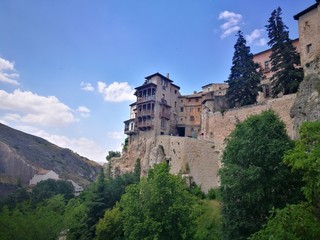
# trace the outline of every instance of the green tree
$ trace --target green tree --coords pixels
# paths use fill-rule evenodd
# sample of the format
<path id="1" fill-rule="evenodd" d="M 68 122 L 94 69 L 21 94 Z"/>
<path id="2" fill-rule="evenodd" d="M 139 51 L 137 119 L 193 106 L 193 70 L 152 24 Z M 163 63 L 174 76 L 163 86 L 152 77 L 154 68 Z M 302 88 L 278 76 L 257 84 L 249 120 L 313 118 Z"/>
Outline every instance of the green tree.
<path id="1" fill-rule="evenodd" d="M 41 181 L 32 189 L 31 198 L 32 203 L 35 204 L 52 197 L 58 194 L 62 194 L 63 195 L 65 199 L 69 199 L 73 197 L 74 197 L 74 188 L 71 182 L 63 180 L 59 180 L 50 179 L 42 181 Z"/>
<path id="2" fill-rule="evenodd" d="M 65 198 L 61 195 L 57 195 L 51 198 L 46 199 L 34 206 L 25 203 L 23 204 L 17 205 L 14 209 L 10 210 L 5 206 L 0 213 L 0 240 L 10 240 L 14 239 L 25 240 L 33 239 L 42 240 L 55 240 L 60 232 L 64 227 L 63 217 L 65 204 Z"/>
<path id="3" fill-rule="evenodd" d="M 111 158 L 116 157 L 120 157 L 121 155 L 122 154 L 118 151 L 108 151 L 108 156 L 107 154 L 106 159 L 108 162 Z"/>
<path id="4" fill-rule="evenodd" d="M 295 143 L 295 147 L 287 152 L 284 158 L 285 162 L 292 167 L 293 171 L 297 171 L 302 173 L 304 185 L 302 189 L 307 200 L 308 201 L 297 205 L 289 205 L 283 209 L 279 210 L 274 210 L 272 215 L 263 229 L 253 235 L 250 239 L 254 240 L 269 239 L 271 235 L 274 239 L 284 240 L 289 239 L 320 239 L 320 214 L 319 210 L 320 192 L 320 172 L 319 174 L 320 165 L 319 161 L 320 157 L 320 121 L 315 122 L 304 122 L 299 130 L 300 138 Z"/>
<path id="5" fill-rule="evenodd" d="M 261 75 L 257 70 L 259 66 L 258 64 L 254 63 L 252 53 L 250 53 L 250 47 L 246 46 L 246 41 L 241 31 L 238 31 L 238 38 L 234 47 L 235 51 L 233 56 L 232 63 L 231 72 L 227 81 L 229 86 L 227 92 L 227 96 L 228 102 L 230 107 L 247 105 L 255 103 L 257 98 Z"/>
<path id="6" fill-rule="evenodd" d="M 188 191 L 186 185 L 182 179 L 169 173 L 169 166 L 165 163 L 157 165 L 154 169 L 149 171 L 148 178 L 143 178 L 139 184 L 129 186 L 125 195 L 122 196 L 120 204 L 121 213 L 123 217 L 124 233 L 126 239 L 190 239 L 193 234 L 193 222 L 198 214 L 195 199 Z"/>
<path id="7" fill-rule="evenodd" d="M 300 63 L 300 59 L 299 55 L 296 51 L 289 37 L 289 32 L 287 26 L 283 23 L 281 15 L 282 15 L 282 11 L 280 7 L 271 13 L 271 16 L 268 21 L 268 25 L 266 25 L 267 30 L 269 39 L 268 45 L 271 47 L 272 52 L 270 56 L 271 66 L 271 70 L 273 74 L 271 78 L 271 93 L 274 98 L 280 93 L 288 94 L 296 92 L 298 88 L 300 83 L 303 79 L 303 69 L 299 67 Z"/>
<path id="8" fill-rule="evenodd" d="M 287 153 L 284 159 L 286 163 L 287 163 L 292 167 L 294 171 L 301 171 L 303 176 L 304 186 L 302 189 L 305 196 L 309 203 L 318 209 L 317 214 L 320 220 L 320 175 L 319 171 L 320 167 L 320 121 L 315 122 L 306 122 L 301 125 L 299 132 L 300 137 L 295 144 L 295 148 Z"/>
<path id="9" fill-rule="evenodd" d="M 196 219 L 195 223 L 195 227 L 196 231 L 194 237 L 195 240 L 220 240 L 222 236 L 221 222 L 220 203 L 221 202 L 209 200 L 202 200 L 201 202 L 202 214 Z"/>
<path id="10" fill-rule="evenodd" d="M 264 228 L 250 237 L 249 240 L 268 240 L 272 239 L 281 240 L 296 240 L 309 239 L 311 240 L 316 239 L 320 239 L 320 222 L 314 214 L 314 208 L 304 203 L 302 204 L 294 205 L 290 205 L 280 210 L 273 210 L 270 219 Z"/>
<path id="11" fill-rule="evenodd" d="M 221 185 L 223 232 L 224 239 L 245 239 L 253 233 L 259 230 L 263 224 L 265 224 L 270 211 L 273 207 L 278 208 L 282 208 L 288 203 L 295 203 L 301 197 L 300 190 L 300 180 L 299 175 L 292 174 L 289 168 L 282 160 L 284 152 L 292 148 L 293 143 L 286 133 L 285 125 L 273 111 L 265 111 L 258 115 L 250 116 L 243 122 L 238 124 L 225 143 L 227 144 L 222 157 L 222 162 L 223 166 L 219 171 L 221 179 Z"/>
<path id="12" fill-rule="evenodd" d="M 119 240 L 124 239 L 123 222 L 123 220 L 120 209 L 118 206 L 110 210 L 106 211 L 103 219 L 100 219 L 99 223 L 97 224 L 96 231 L 96 239 L 99 240 L 103 240 L 107 239 L 114 240 Z"/>

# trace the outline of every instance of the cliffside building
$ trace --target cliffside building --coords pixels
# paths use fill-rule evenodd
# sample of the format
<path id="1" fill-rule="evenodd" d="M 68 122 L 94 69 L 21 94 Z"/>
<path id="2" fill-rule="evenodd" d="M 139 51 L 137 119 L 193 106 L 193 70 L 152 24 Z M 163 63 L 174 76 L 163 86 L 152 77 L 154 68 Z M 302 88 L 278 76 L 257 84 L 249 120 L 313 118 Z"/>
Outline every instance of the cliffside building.
<path id="1" fill-rule="evenodd" d="M 294 20 L 298 20 L 299 36 L 300 42 L 299 46 L 301 62 L 301 65 L 305 68 L 305 64 L 313 60 L 320 52 L 320 0 L 316 0 L 316 3 L 299 13 L 294 16 Z"/>

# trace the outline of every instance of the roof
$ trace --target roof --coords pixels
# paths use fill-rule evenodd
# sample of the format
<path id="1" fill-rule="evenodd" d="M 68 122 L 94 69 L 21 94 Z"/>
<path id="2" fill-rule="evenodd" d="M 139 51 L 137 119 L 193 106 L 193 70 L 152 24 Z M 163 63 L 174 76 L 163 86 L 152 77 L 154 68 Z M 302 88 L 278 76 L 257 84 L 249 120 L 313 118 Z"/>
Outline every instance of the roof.
<path id="1" fill-rule="evenodd" d="M 267 49 L 257 53 L 253 54 L 253 58 L 254 57 L 261 54 L 265 53 L 269 51 L 271 52 L 272 51 L 271 48 L 269 48 Z M 297 41 L 299 41 L 299 38 L 297 38 L 292 40 L 290 39 L 292 43 L 292 44 Z"/>
<path id="2" fill-rule="evenodd" d="M 172 83 L 171 84 L 171 85 L 179 89 L 180 89 L 180 87 Z"/>
<path id="3" fill-rule="evenodd" d="M 51 171 L 52 170 L 48 170 L 42 169 L 38 171 L 37 174 L 38 175 L 45 175 Z"/>
<path id="4" fill-rule="evenodd" d="M 142 85 L 135 88 L 137 90 L 152 86 L 157 87 L 157 85 L 153 83 L 146 83 Z"/>
<path id="5" fill-rule="evenodd" d="M 297 20 L 303 15 L 307 13 L 316 8 L 317 8 L 317 5 L 318 7 L 320 1 L 318 0 L 316 0 L 316 3 L 306 9 L 295 15 L 294 14 L 294 19 Z"/>
<path id="6" fill-rule="evenodd" d="M 157 73 L 155 73 L 149 76 L 145 77 L 145 79 L 149 79 L 155 76 L 160 76 L 160 77 L 165 79 L 170 82 L 174 82 L 173 81 L 159 73 L 158 71 Z"/>

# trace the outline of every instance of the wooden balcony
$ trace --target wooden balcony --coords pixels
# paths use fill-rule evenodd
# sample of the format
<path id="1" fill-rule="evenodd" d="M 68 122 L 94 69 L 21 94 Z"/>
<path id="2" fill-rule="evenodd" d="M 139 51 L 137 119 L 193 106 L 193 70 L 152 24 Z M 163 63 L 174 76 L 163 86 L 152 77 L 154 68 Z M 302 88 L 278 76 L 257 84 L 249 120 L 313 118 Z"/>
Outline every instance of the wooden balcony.
<path id="1" fill-rule="evenodd" d="M 137 117 L 149 116 L 154 117 L 154 110 L 150 110 L 152 109 L 148 110 L 137 111 Z"/>
<path id="2" fill-rule="evenodd" d="M 164 118 L 169 120 L 170 118 L 170 113 L 168 112 L 161 112 L 159 113 L 160 117 L 160 118 Z"/>
<path id="3" fill-rule="evenodd" d="M 142 130 L 144 130 L 148 128 L 153 128 L 153 121 L 144 121 L 140 122 L 137 122 L 137 127 Z"/>
<path id="4" fill-rule="evenodd" d="M 140 103 L 150 101 L 155 101 L 155 95 L 149 95 L 151 96 L 139 97 L 137 99 L 137 103 Z"/>

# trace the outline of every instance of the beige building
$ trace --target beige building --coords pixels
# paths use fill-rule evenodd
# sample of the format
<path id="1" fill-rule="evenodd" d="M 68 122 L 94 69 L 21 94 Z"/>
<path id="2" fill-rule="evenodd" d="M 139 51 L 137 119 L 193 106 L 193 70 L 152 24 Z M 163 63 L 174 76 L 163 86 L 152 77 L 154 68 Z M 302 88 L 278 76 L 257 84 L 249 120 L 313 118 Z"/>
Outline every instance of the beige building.
<path id="1" fill-rule="evenodd" d="M 259 64 L 261 68 L 260 70 L 262 71 L 263 75 L 261 83 L 262 91 L 259 95 L 257 101 L 260 102 L 270 97 L 270 91 L 271 89 L 270 84 L 271 84 L 270 80 L 271 76 L 272 78 L 273 72 L 271 72 L 271 67 L 270 56 L 272 52 L 271 48 L 253 55 L 253 60 L 254 62 Z M 299 50 L 299 39 L 296 39 L 291 42 L 297 51 L 297 52 L 301 52 Z"/>
<path id="2" fill-rule="evenodd" d="M 313 60 L 320 52 L 320 1 L 316 0 L 316 3 L 294 16 L 294 20 L 298 20 L 299 36 L 299 45 L 301 64 L 305 69 L 305 64 Z"/>

